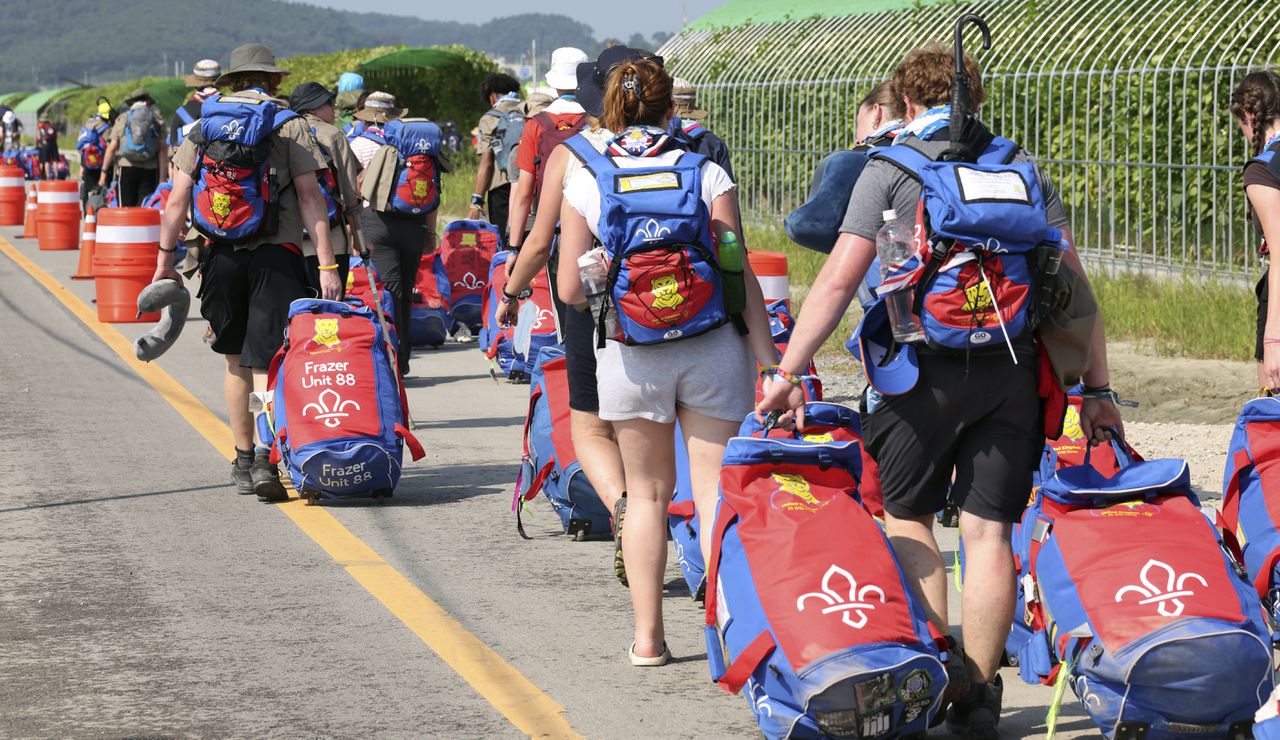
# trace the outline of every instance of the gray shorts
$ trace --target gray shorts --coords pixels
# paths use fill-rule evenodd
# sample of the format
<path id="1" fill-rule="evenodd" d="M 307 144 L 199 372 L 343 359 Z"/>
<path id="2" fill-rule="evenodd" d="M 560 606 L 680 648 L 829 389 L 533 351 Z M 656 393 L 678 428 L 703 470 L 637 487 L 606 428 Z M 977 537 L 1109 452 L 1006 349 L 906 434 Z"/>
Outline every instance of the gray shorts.
<path id="1" fill-rule="evenodd" d="M 674 423 L 678 406 L 703 415 L 727 421 L 741 421 L 754 410 L 757 365 L 745 337 L 739 335 L 733 325 L 726 325 L 700 336 L 657 345 L 627 346 L 611 340 L 598 354 L 597 374 L 600 418 L 609 421 L 624 421 L 640 418 L 662 423 Z"/>

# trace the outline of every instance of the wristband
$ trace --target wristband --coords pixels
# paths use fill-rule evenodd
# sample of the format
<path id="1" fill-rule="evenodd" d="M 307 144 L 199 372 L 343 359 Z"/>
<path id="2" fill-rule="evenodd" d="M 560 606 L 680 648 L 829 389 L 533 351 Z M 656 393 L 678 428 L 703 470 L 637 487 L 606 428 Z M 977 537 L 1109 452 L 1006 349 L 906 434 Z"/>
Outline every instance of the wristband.
<path id="1" fill-rule="evenodd" d="M 767 377 L 776 374 L 780 368 L 777 364 L 771 365 L 762 367 L 759 373 L 761 377 Z"/>
<path id="2" fill-rule="evenodd" d="M 779 367 L 774 372 L 774 377 L 784 380 L 794 386 L 798 387 L 802 385 L 802 379 L 784 370 Z"/>
<path id="3" fill-rule="evenodd" d="M 175 254 L 177 250 L 176 251 L 176 247 L 171 249 L 166 249 L 158 246 L 159 251 L 168 254 Z"/>
<path id="4" fill-rule="evenodd" d="M 330 265 L 322 265 L 318 266 L 318 270 L 324 271 L 337 270 L 339 264 L 335 263 Z"/>
<path id="5" fill-rule="evenodd" d="M 473 193 L 471 197 L 471 202 L 473 206 L 478 207 L 483 207 L 485 200 L 485 195 L 477 193 Z"/>
<path id="6" fill-rule="evenodd" d="M 502 292 L 502 297 L 507 302 L 519 300 L 525 300 L 531 297 L 533 292 L 531 287 L 513 295 L 506 292 L 505 287 Z"/>

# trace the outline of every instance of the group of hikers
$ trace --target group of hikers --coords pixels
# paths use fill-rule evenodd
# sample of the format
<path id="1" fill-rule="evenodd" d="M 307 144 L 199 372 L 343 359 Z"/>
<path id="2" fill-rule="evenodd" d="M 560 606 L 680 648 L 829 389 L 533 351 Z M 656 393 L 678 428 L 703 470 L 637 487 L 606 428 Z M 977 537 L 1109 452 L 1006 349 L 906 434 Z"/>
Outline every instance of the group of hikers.
<path id="1" fill-rule="evenodd" d="M 856 110 L 856 147 L 870 156 L 845 203 L 837 204 L 838 235 L 782 353 L 773 342 L 763 293 L 746 258 L 738 271 L 724 269 L 726 254 L 744 239 L 728 146 L 706 128 L 694 85 L 673 76 L 656 53 L 614 45 L 593 59 L 577 48 L 556 49 L 545 79 L 555 96 L 522 100 L 520 83 L 506 74 L 491 74 L 480 91 L 491 108 L 478 122 L 479 165 L 468 216 L 496 223 L 510 252 L 497 315 L 514 325 L 536 279 L 548 274 L 566 363 L 573 444 L 584 471 L 612 518 L 616 577 L 630 589 L 635 633 L 626 655 L 633 666 L 661 666 L 670 660 L 662 611 L 669 503 L 676 486 L 676 429 L 686 447 L 694 506 L 701 522 L 714 522 L 725 446 L 749 414 L 783 426 L 799 424 L 811 362 L 867 281 L 883 280 L 880 296 L 911 289 L 948 305 L 969 324 L 922 321 L 914 342 L 897 336 L 903 316 L 883 298 L 869 302 L 860 340 L 870 383 L 861 400 L 863 444 L 878 466 L 886 531 L 908 582 L 949 648 L 946 723 L 963 737 L 996 738 L 1002 703 L 999 669 L 1015 607 L 1016 574 L 1009 536 L 1024 510 L 1054 411 L 1046 386 L 1059 385 L 1035 330 L 1038 259 L 996 248 L 959 259 L 949 288 L 918 263 L 872 265 L 885 223 L 915 215 L 933 164 L 965 148 L 978 160 L 1006 142 L 976 120 L 985 98 L 980 66 L 964 56 L 967 101 L 953 101 L 953 51 L 933 43 L 907 53 L 887 81 L 869 91 Z M 394 208 L 408 157 L 387 129 L 415 125 L 390 93 L 368 90 L 346 132 L 336 127 L 335 92 L 314 81 L 297 85 L 287 101 L 275 97 L 286 73 L 262 44 L 247 44 L 232 51 L 228 70 L 202 60 L 186 80 L 194 92 L 167 125 L 144 89 L 132 94 L 118 115 L 106 100 L 85 127 L 83 198 L 118 177 L 118 203 L 129 207 L 168 180 L 155 279 L 184 280 L 173 257 L 180 242 L 203 244 L 188 267 L 200 271 L 201 314 L 210 324 L 211 347 L 225 362 L 225 395 L 236 447 L 231 476 L 237 491 L 272 503 L 288 497 L 249 402 L 267 392 L 269 363 L 281 347 L 292 301 L 306 297 L 341 300 L 351 253 L 367 254 L 394 300 L 400 375 L 409 373 L 410 298 L 422 257 L 439 245 L 439 197 L 417 210 Z M 1231 108 L 1255 155 L 1244 174 L 1254 224 L 1267 242 L 1280 243 L 1280 80 L 1270 71 L 1247 75 L 1231 97 Z M 1030 154 L 1009 143 L 1000 162 L 1030 175 L 1014 184 L 976 177 L 970 186 L 990 203 L 1014 203 L 1034 211 L 1051 250 L 1082 292 L 1088 286 L 1061 197 Z M 1110 380 L 1102 321 L 1089 322 L 1074 380 L 1083 385 L 1079 420 L 1091 445 L 1123 437 L 1123 424 Z M 946 567 L 934 533 L 935 513 L 956 505 L 966 561 L 962 599 L 963 646 L 950 636 Z M 1258 287 L 1258 373 L 1263 388 L 1280 388 L 1280 319 L 1278 287 L 1264 276 Z M 252 212 L 220 238 L 220 219 L 243 204 L 220 199 L 217 176 L 263 190 L 267 213 Z M 583 284 L 584 267 L 601 246 L 611 267 L 603 310 L 599 286 Z M 438 140 L 430 144 L 432 188 L 450 166 Z M 712 562 L 710 537 L 699 540 L 704 562 Z M 255 166 L 267 174 L 260 183 L 244 173 Z"/>

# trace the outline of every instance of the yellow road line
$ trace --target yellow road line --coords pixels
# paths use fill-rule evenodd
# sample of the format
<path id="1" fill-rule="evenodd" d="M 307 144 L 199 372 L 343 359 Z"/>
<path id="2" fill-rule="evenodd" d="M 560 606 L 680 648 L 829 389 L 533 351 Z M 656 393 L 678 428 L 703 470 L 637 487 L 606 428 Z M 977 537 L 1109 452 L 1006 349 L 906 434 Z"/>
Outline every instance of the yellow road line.
<path id="1" fill-rule="evenodd" d="M 467 629 L 322 507 L 302 505 L 297 499 L 278 507 L 337 563 L 453 669 L 464 680 L 521 731 L 532 737 L 563 738 L 579 737 L 563 715 L 565 710 Z M 98 321 L 96 312 L 52 276 L 0 236 L 0 250 L 54 296 L 167 401 L 224 456 L 234 449 L 232 431 L 223 421 L 159 366 L 136 359 L 132 343 L 115 327 Z"/>

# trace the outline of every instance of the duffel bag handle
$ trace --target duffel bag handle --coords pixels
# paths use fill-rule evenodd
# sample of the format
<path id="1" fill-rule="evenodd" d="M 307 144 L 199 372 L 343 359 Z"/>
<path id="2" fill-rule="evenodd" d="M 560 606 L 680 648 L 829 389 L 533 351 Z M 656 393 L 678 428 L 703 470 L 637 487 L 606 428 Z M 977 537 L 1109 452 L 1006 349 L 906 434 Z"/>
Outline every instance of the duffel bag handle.
<path id="1" fill-rule="evenodd" d="M 708 646 L 707 652 L 713 681 L 729 694 L 738 694 L 751 676 L 776 648 L 776 642 L 769 631 L 762 631 L 726 668 L 717 628 L 708 625 L 705 629 Z"/>

